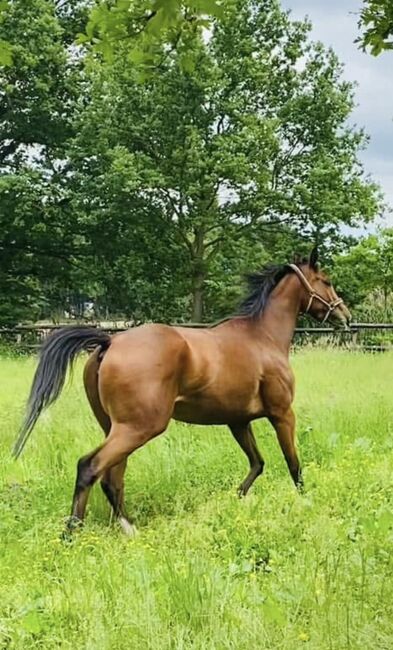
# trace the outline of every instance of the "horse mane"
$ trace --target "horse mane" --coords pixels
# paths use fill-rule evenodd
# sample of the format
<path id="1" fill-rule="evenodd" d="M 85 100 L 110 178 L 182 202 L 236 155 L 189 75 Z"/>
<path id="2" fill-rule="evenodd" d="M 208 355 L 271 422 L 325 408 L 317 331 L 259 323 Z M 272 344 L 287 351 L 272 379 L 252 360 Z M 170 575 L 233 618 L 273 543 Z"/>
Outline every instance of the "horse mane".
<path id="1" fill-rule="evenodd" d="M 252 318 L 259 317 L 266 307 L 270 294 L 284 276 L 292 272 L 291 268 L 287 265 L 276 265 L 270 264 L 261 269 L 260 271 L 248 274 L 246 276 L 249 292 L 246 298 L 241 303 L 237 312 L 237 316 L 244 316 Z"/>

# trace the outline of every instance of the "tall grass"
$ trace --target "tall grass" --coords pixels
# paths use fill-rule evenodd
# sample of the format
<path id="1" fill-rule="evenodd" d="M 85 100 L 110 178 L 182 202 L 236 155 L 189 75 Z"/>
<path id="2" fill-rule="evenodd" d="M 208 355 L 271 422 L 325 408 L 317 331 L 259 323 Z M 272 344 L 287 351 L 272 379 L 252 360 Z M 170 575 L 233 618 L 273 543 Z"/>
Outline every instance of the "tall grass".
<path id="1" fill-rule="evenodd" d="M 130 458 L 126 481 L 126 500 L 140 530 L 136 539 L 128 541 L 111 521 L 109 509 L 98 485 L 93 491 L 85 528 L 70 545 L 59 541 L 64 519 L 69 510 L 77 458 L 98 444 L 102 436 L 87 406 L 78 369 L 71 389 L 66 390 L 57 404 L 42 417 L 19 463 L 11 460 L 9 451 L 17 430 L 35 365 L 32 359 L 0 360 L 2 429 L 0 453 L 0 649 L 58 648 L 116 650 L 327 649 L 391 650 L 393 646 L 393 438 L 393 355 L 375 356 L 338 351 L 299 351 L 292 360 L 297 378 L 298 442 L 304 466 L 306 493 L 301 497 L 294 490 L 272 429 L 262 421 L 254 426 L 267 469 L 245 500 L 237 500 L 236 488 L 247 472 L 247 461 L 225 427 L 195 427 L 173 423 L 168 431 Z"/>

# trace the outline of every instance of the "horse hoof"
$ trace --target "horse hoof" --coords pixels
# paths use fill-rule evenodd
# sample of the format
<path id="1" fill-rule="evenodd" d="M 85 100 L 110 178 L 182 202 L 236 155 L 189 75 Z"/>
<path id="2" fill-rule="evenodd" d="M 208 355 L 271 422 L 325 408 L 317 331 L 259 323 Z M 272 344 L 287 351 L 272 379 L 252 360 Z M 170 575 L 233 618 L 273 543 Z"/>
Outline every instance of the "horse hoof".
<path id="1" fill-rule="evenodd" d="M 136 527 L 132 524 L 124 517 L 120 517 L 119 522 L 122 529 L 125 534 L 129 537 L 134 537 L 136 536 L 138 532 Z"/>
<path id="2" fill-rule="evenodd" d="M 66 525 L 65 532 L 72 533 L 76 530 L 79 529 L 83 526 L 83 522 L 82 520 L 75 516 L 70 516 L 66 521 Z"/>
<path id="3" fill-rule="evenodd" d="M 67 528 L 61 532 L 60 537 L 60 541 L 65 544 L 71 544 L 74 540 L 74 538 L 71 531 Z"/>

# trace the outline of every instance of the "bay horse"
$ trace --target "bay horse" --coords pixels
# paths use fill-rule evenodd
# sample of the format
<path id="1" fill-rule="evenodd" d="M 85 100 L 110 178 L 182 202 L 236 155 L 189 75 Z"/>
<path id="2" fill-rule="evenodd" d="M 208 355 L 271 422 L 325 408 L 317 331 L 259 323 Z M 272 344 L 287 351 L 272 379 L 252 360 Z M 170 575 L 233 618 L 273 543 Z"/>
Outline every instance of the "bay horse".
<path id="1" fill-rule="evenodd" d="M 83 521 L 90 488 L 98 480 L 124 531 L 132 535 L 135 529 L 125 511 L 123 479 L 128 457 L 137 449 L 165 431 L 171 418 L 183 422 L 204 425 L 227 425 L 249 460 L 249 473 L 238 489 L 243 497 L 263 470 L 264 461 L 259 451 L 250 423 L 257 418 L 266 417 L 274 427 L 292 479 L 298 488 L 303 487 L 302 476 L 295 441 L 295 417 L 291 406 L 294 396 L 294 377 L 289 365 L 289 351 L 298 315 L 307 312 L 319 322 L 329 322 L 348 328 L 350 313 L 335 291 L 328 277 L 319 269 L 317 249 L 313 249 L 308 260 L 292 264 L 269 266 L 249 277 L 250 292 L 236 315 L 214 326 L 203 328 L 147 324 L 112 336 L 92 327 L 65 327 L 50 335 L 43 344 L 28 403 L 24 422 L 14 447 L 14 456 L 19 456 L 42 410 L 57 399 L 63 386 L 68 366 L 81 351 L 94 349 L 84 368 L 84 385 L 90 405 L 106 436 L 105 442 L 79 460 L 71 514 L 68 524 L 70 530 Z"/>

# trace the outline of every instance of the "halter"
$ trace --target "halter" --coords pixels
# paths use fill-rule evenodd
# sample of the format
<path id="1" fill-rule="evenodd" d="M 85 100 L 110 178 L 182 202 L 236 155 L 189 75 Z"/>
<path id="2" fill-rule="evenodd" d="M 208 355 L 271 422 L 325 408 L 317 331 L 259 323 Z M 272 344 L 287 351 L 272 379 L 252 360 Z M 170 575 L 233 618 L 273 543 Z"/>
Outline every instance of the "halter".
<path id="1" fill-rule="evenodd" d="M 314 299 L 317 299 L 327 307 L 327 311 L 322 321 L 321 320 L 322 324 L 326 322 L 335 308 L 339 305 L 343 303 L 343 301 L 341 298 L 337 298 L 329 302 L 327 301 L 315 291 L 301 270 L 297 265 L 293 264 L 287 264 L 296 274 L 307 291 L 310 297 L 307 307 L 304 313 L 307 314 L 310 310 Z"/>

